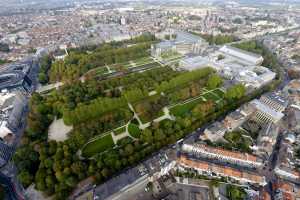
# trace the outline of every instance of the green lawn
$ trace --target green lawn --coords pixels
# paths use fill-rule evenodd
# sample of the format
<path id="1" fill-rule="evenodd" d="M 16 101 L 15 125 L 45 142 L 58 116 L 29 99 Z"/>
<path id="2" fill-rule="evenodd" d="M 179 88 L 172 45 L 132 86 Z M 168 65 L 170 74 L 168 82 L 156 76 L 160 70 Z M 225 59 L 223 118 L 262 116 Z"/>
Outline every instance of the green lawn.
<path id="1" fill-rule="evenodd" d="M 108 72 L 106 67 L 102 66 L 104 67 L 100 67 L 96 69 L 98 70 L 95 70 L 95 74 L 97 75 L 101 75 L 107 72 Z"/>
<path id="2" fill-rule="evenodd" d="M 148 57 L 144 57 L 146 58 L 142 58 L 137 60 L 132 61 L 136 64 L 136 66 L 144 65 L 143 64 L 153 63 L 154 62 L 152 58 Z"/>
<path id="3" fill-rule="evenodd" d="M 108 134 L 106 135 L 88 143 L 89 144 L 86 144 L 82 150 L 82 156 L 85 157 L 91 157 L 99 153 L 103 152 L 108 149 L 114 147 L 115 144 L 114 143 L 111 134 Z"/>
<path id="4" fill-rule="evenodd" d="M 220 89 L 215 89 L 217 90 L 212 91 L 219 96 L 221 98 L 223 98 L 224 94 L 224 92 Z"/>
<path id="5" fill-rule="evenodd" d="M 170 111 L 174 116 L 183 116 L 187 113 L 191 111 L 196 105 L 203 102 L 203 100 L 201 97 L 194 100 L 182 105 L 178 105 L 174 107 L 171 108 Z M 215 102 L 216 102 L 221 99 L 224 93 L 224 92 L 219 89 L 217 89 L 213 91 L 202 95 L 206 100 L 212 100 Z"/>
<path id="6" fill-rule="evenodd" d="M 203 97 L 207 100 L 211 100 L 215 101 L 215 102 L 219 100 L 220 98 L 215 95 L 214 94 L 209 92 L 209 93 L 204 94 Z"/>
<path id="7" fill-rule="evenodd" d="M 201 97 L 192 101 L 182 105 L 178 105 L 174 107 L 171 108 L 170 111 L 174 116 L 183 116 L 190 111 L 197 105 L 198 105 L 198 104 L 203 102 L 202 98 Z"/>
<path id="8" fill-rule="evenodd" d="M 114 130 L 112 131 L 116 134 L 114 135 L 118 135 L 124 133 L 126 131 L 126 127 L 125 126 Z"/>
<path id="9" fill-rule="evenodd" d="M 141 131 L 138 126 L 138 125 L 131 123 L 128 125 L 128 131 L 131 136 L 135 138 L 139 138 L 141 133 Z"/>

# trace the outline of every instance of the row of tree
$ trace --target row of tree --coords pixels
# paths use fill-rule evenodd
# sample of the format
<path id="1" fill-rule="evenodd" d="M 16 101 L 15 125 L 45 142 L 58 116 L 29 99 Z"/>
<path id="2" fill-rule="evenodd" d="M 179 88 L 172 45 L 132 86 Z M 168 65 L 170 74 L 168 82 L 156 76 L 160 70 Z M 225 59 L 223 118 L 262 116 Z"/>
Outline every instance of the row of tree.
<path id="1" fill-rule="evenodd" d="M 233 35 L 223 34 L 214 35 L 210 34 L 204 34 L 194 33 L 194 32 L 192 33 L 200 36 L 204 39 L 211 45 L 221 45 L 234 42 L 239 40 L 238 38 Z"/>
<path id="2" fill-rule="evenodd" d="M 49 55 L 45 55 L 47 56 L 42 57 L 40 61 L 40 70 L 38 75 L 38 79 L 41 84 L 47 84 L 49 80 L 48 72 L 51 66 L 53 58 Z"/>
<path id="3" fill-rule="evenodd" d="M 189 72 L 186 72 L 177 76 L 173 78 L 168 81 L 163 81 L 156 89 L 157 92 L 159 93 L 164 92 L 168 92 L 166 91 L 171 90 L 187 84 L 196 80 L 198 80 L 208 76 L 214 72 L 215 71 L 211 68 L 207 67 L 207 68 L 200 69 Z"/>
<path id="4" fill-rule="evenodd" d="M 108 65 L 116 63 L 121 63 L 132 60 L 148 56 L 151 43 L 141 43 L 143 44 L 138 44 L 128 47 L 123 47 L 115 48 L 110 44 L 106 44 L 102 47 L 97 49 L 93 52 L 87 53 L 70 52 L 68 56 L 63 60 L 59 60 L 53 63 L 51 67 L 49 75 L 51 82 L 75 80 L 91 69 L 98 67 L 102 67 L 105 68 L 105 65 Z"/>
<path id="5" fill-rule="evenodd" d="M 69 52 L 84 53 L 88 52 L 97 51 L 103 47 L 101 46 L 108 44 L 114 48 L 125 47 L 129 45 L 133 45 L 141 43 L 151 43 L 156 42 L 158 41 L 156 37 L 152 34 L 150 34 L 146 33 L 136 37 L 134 37 L 128 40 L 116 41 L 108 42 L 110 43 L 105 43 L 100 46 L 98 44 L 85 46 L 80 46 L 82 47 L 68 49 Z"/>

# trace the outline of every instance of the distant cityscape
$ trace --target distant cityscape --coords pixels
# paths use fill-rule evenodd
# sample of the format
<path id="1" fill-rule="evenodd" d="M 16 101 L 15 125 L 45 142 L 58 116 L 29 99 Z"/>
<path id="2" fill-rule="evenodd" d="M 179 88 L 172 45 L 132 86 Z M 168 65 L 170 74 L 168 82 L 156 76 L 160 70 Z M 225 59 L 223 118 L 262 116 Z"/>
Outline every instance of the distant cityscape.
<path id="1" fill-rule="evenodd" d="M 0 184 L 0 199 L 20 199 L 41 200 L 45 199 L 100 200 L 150 200 L 154 199 L 177 200 L 249 200 L 300 200 L 300 0 L 275 1 L 235 0 L 231 1 L 155 0 L 143 1 L 45 0 L 0 0 Z"/>

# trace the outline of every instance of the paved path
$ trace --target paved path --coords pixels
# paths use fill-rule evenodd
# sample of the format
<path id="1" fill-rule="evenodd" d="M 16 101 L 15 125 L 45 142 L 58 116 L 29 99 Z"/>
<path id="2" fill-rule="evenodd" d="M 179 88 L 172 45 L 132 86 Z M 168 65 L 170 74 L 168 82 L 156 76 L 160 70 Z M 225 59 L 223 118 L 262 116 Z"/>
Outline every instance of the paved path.
<path id="1" fill-rule="evenodd" d="M 169 106 L 168 108 L 172 108 L 179 105 L 184 105 L 191 102 L 196 100 L 200 98 L 202 98 L 203 101 L 207 101 L 206 98 L 205 98 L 202 96 L 208 93 L 210 93 L 214 94 L 213 91 L 219 89 L 219 88 L 212 90 L 208 90 L 204 88 L 203 90 L 205 91 L 200 95 L 193 98 L 191 98 L 183 102 L 180 102 Z"/>
<path id="2" fill-rule="evenodd" d="M 158 122 L 162 121 L 166 119 L 174 120 L 174 118 L 170 115 L 170 111 L 169 111 L 168 107 L 164 107 L 163 109 L 164 115 L 157 118 L 152 121 L 157 122 Z"/>
<path id="3" fill-rule="evenodd" d="M 128 136 L 128 137 L 132 137 L 131 136 L 128 131 L 128 124 L 129 124 L 128 122 L 125 126 L 125 130 L 126 131 L 120 134 L 116 135 L 115 135 L 113 131 L 111 134 L 111 135 L 115 144 L 117 144 L 117 141 L 124 138 Z M 119 127 L 122 128 L 124 127 L 124 126 L 121 126 L 123 127 Z"/>
<path id="4" fill-rule="evenodd" d="M 57 83 L 50 84 L 42 86 L 39 87 L 36 91 L 36 92 L 41 93 L 46 92 L 48 91 L 56 88 L 57 89 L 63 85 L 65 83 L 61 82 L 57 82 Z"/>
<path id="5" fill-rule="evenodd" d="M 106 73 L 110 73 L 109 74 L 113 72 L 113 70 L 112 72 L 108 65 L 105 65 L 105 67 L 106 67 L 108 72 Z"/>
<path id="6" fill-rule="evenodd" d="M 129 102 L 128 105 L 130 109 L 134 114 L 134 117 L 133 117 L 135 120 L 136 118 L 139 124 L 139 128 L 142 130 L 143 130 L 150 126 L 151 124 L 151 122 L 146 122 L 148 123 L 143 124 L 138 115 L 135 111 L 133 107 Z"/>

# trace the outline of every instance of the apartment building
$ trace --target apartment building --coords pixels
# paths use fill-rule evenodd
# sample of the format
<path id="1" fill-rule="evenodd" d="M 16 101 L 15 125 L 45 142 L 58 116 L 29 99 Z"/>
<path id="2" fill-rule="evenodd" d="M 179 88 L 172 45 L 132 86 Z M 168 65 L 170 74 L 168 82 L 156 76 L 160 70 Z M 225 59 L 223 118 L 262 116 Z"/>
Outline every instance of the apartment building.
<path id="1" fill-rule="evenodd" d="M 190 169 L 195 170 L 200 174 L 202 175 L 206 175 L 218 178 L 223 177 L 232 179 L 241 183 L 244 184 L 250 183 L 251 184 L 257 184 L 262 186 L 266 185 L 265 177 L 253 174 L 249 172 L 246 172 L 235 169 L 230 167 L 226 167 L 210 163 L 203 161 L 197 160 L 193 160 L 185 156 L 181 155 L 177 161 L 178 169 L 183 171 L 188 170 Z"/>
<path id="2" fill-rule="evenodd" d="M 300 174 L 299 172 L 294 170 L 295 169 L 288 168 L 284 166 L 276 166 L 276 168 L 274 170 L 276 175 L 281 178 L 285 180 L 291 181 L 296 183 L 300 183 Z"/>
<path id="3" fill-rule="evenodd" d="M 257 168 L 262 166 L 263 165 L 263 161 L 259 158 L 253 155 L 247 153 L 243 153 L 225 150 L 221 148 L 216 148 L 212 147 L 202 144 L 183 144 L 182 147 L 182 152 L 197 158 L 202 158 L 216 160 L 226 163 L 230 163 L 236 165 L 248 167 L 253 167 Z"/>

